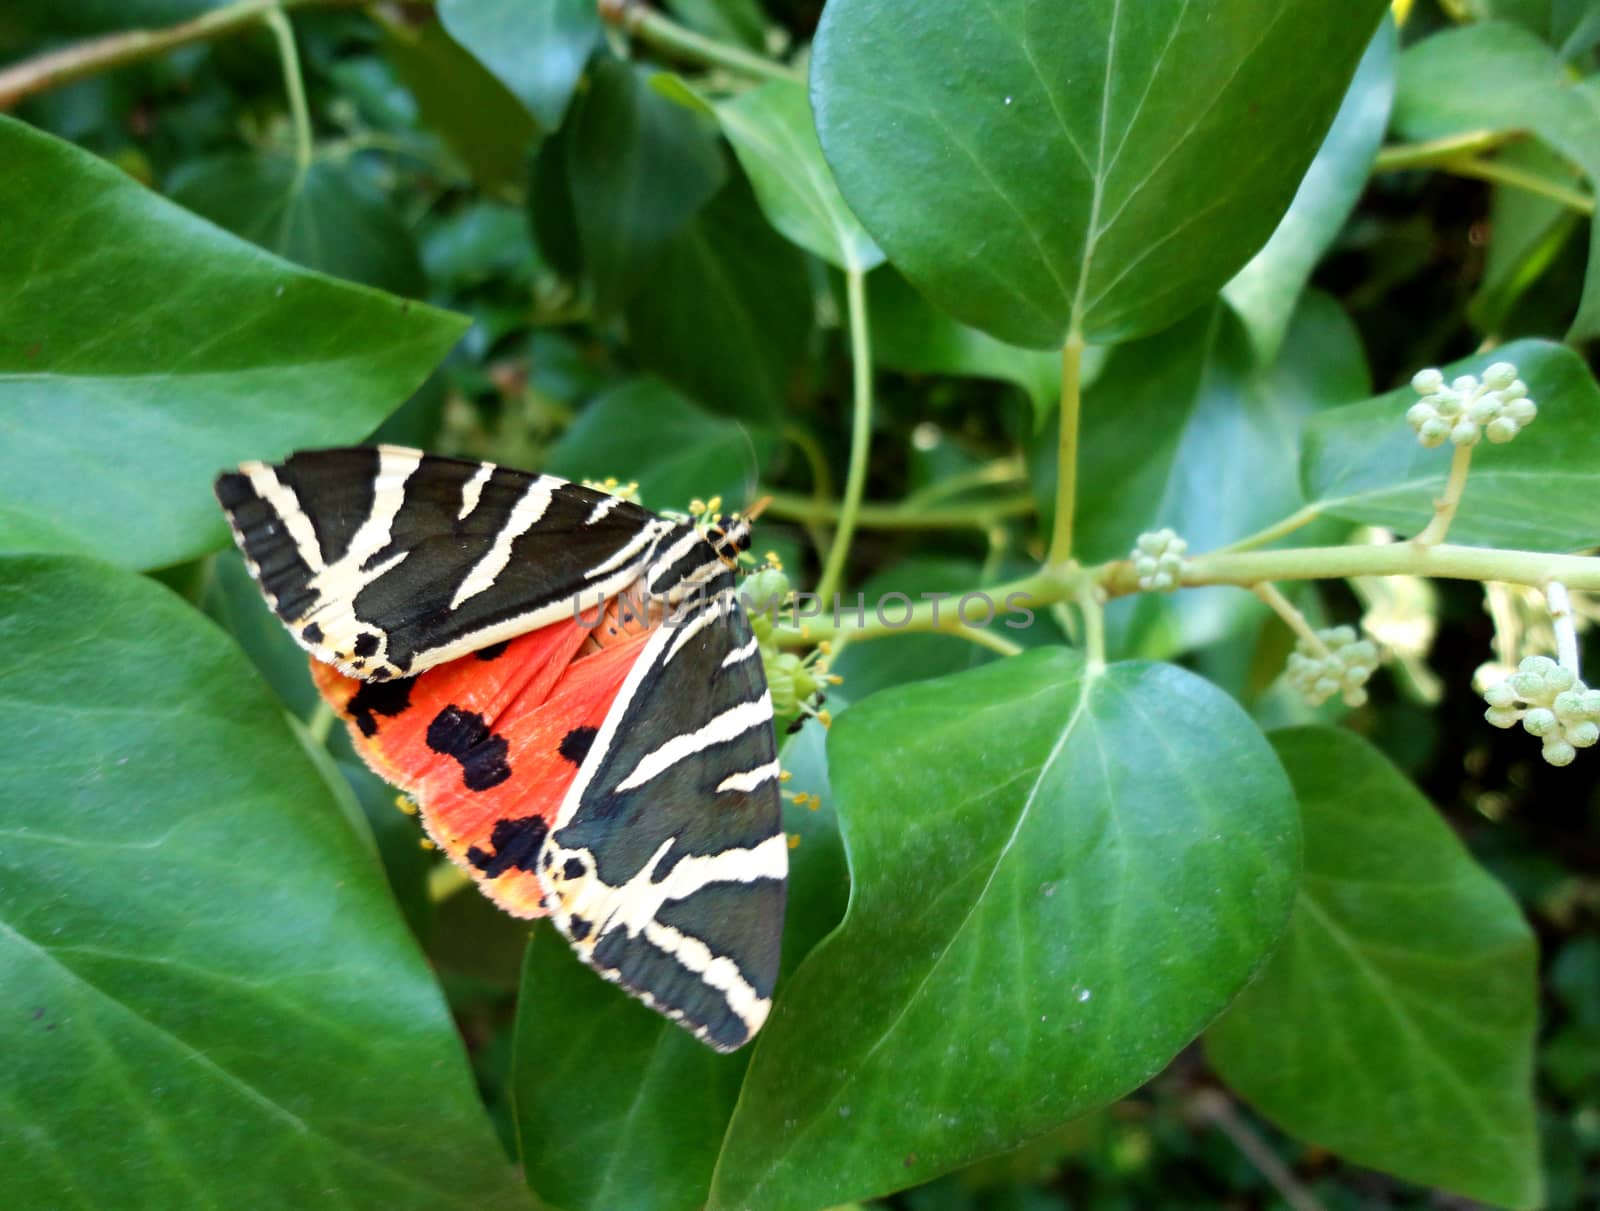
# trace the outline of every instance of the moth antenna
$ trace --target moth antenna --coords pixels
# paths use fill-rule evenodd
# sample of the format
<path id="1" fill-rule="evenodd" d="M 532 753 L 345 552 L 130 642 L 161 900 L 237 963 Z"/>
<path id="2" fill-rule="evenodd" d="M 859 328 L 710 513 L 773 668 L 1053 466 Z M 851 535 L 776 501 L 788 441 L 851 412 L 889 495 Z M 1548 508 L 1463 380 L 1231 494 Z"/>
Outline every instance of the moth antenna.
<path id="1" fill-rule="evenodd" d="M 750 501 L 759 485 L 760 473 L 758 456 L 748 429 L 742 422 L 735 422 L 744 441 L 747 455 L 747 469 L 742 499 Z M 744 515 L 751 516 L 747 509 Z"/>

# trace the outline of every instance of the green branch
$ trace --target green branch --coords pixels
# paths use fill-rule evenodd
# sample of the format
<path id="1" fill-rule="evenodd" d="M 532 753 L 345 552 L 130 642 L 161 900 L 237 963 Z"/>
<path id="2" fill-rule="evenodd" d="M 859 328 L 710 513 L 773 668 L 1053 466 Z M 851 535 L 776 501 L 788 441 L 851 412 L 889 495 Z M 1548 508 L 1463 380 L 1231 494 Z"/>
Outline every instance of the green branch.
<path id="1" fill-rule="evenodd" d="M 805 76 L 796 70 L 733 45 L 712 39 L 677 24 L 661 14 L 633 0 L 598 0 L 601 17 L 651 49 L 701 66 L 720 67 L 736 73 L 761 79 L 773 79 L 805 84 Z"/>
<path id="2" fill-rule="evenodd" d="M 908 501 L 897 504 L 861 503 L 855 511 L 856 526 L 872 529 L 906 530 L 958 528 L 987 528 L 998 520 L 1032 513 L 1035 507 L 1031 496 L 1014 495 L 1008 497 L 940 507 L 920 507 Z M 804 523 L 837 522 L 842 512 L 842 504 L 783 492 L 770 492 L 769 516 Z"/>
<path id="3" fill-rule="evenodd" d="M 1372 172 L 1433 169 L 1464 177 L 1484 180 L 1545 197 L 1584 215 L 1595 214 L 1595 199 L 1589 195 L 1515 166 L 1482 158 L 1483 153 L 1494 151 L 1523 137 L 1522 132 L 1507 130 L 1484 130 L 1417 143 L 1393 145 L 1380 150 L 1373 163 Z"/>
<path id="4" fill-rule="evenodd" d="M 17 63 L 0 72 L 0 111 L 9 110 L 25 98 L 127 65 L 154 58 L 181 47 L 226 36 L 266 19 L 268 14 L 299 7 L 352 7 L 365 0 L 238 0 L 188 21 L 161 29 L 128 30 L 72 44 Z"/>
<path id="5" fill-rule="evenodd" d="M 314 148 L 313 135 L 297 47 L 291 23 L 281 8 L 273 8 L 264 15 L 263 20 L 273 34 L 278 48 L 288 104 L 294 129 L 297 171 L 302 179 L 312 165 Z"/>
<path id="6" fill-rule="evenodd" d="M 842 579 L 864 491 L 871 431 L 873 377 L 865 289 L 865 272 L 852 267 L 846 274 L 853 382 L 851 447 L 844 497 L 839 513 L 838 524 L 817 588 L 818 595 L 826 599 L 836 592 Z"/>

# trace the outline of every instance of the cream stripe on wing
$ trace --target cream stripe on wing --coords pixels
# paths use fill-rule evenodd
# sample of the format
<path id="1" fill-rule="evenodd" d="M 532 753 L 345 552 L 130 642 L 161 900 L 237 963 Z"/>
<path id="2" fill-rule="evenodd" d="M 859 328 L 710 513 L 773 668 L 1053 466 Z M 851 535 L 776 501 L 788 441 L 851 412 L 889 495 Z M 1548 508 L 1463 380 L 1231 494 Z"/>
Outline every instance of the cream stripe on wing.
<path id="1" fill-rule="evenodd" d="M 476 473 L 462 487 L 462 504 L 456 521 L 465 521 L 478 506 L 483 488 L 496 469 L 496 464 L 486 462 L 481 465 Z"/>
<path id="2" fill-rule="evenodd" d="M 463 580 L 450 603 L 450 609 L 454 610 L 471 598 L 490 588 L 509 562 L 514 542 L 535 525 L 548 509 L 553 493 L 564 481 L 547 476 L 539 476 L 531 482 L 496 535 L 490 548 Z"/>
<path id="3" fill-rule="evenodd" d="M 325 568 L 319 543 L 309 518 L 301 506 L 297 494 L 289 487 L 280 481 L 272 467 L 258 462 L 249 462 L 240 466 L 240 470 L 247 478 L 257 493 L 278 515 L 293 541 L 299 555 L 314 574 L 320 572 Z"/>
<path id="4" fill-rule="evenodd" d="M 769 763 L 747 771 L 739 772 L 728 775 L 714 790 L 719 793 L 726 791 L 751 791 L 763 783 L 779 778 L 781 772 L 779 762 L 775 760 Z"/>
<path id="5" fill-rule="evenodd" d="M 763 694 L 760 699 L 739 704 L 720 714 L 695 731 L 676 735 L 642 758 L 632 772 L 615 787 L 617 793 L 637 789 L 684 758 L 719 743 L 730 741 L 757 727 L 770 723 L 773 715 L 768 695 Z"/>

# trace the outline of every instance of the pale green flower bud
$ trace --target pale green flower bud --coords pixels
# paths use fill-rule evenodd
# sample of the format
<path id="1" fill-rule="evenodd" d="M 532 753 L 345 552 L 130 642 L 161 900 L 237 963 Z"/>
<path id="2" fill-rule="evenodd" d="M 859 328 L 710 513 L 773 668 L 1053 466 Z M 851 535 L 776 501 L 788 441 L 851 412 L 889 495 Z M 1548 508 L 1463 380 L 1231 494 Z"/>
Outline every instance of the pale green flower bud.
<path id="1" fill-rule="evenodd" d="M 1509 684 L 1518 697 L 1526 701 L 1533 701 L 1542 697 L 1545 692 L 1544 677 L 1539 673 L 1525 668 L 1509 678 Z"/>
<path id="2" fill-rule="evenodd" d="M 1485 713 L 1486 720 L 1496 727 L 1503 728 L 1509 728 L 1519 721 L 1522 713 L 1514 707 L 1491 706 Z"/>
<path id="3" fill-rule="evenodd" d="M 1572 745 L 1566 741 L 1555 737 L 1547 738 L 1543 746 L 1542 753 L 1544 760 L 1551 765 L 1561 767 L 1571 764 L 1576 755 L 1576 751 Z"/>
<path id="4" fill-rule="evenodd" d="M 1475 445 L 1478 441 L 1480 436 L 1480 431 L 1478 426 L 1470 421 L 1463 419 L 1456 424 L 1450 433 L 1450 439 L 1453 444 L 1459 447 L 1467 447 Z"/>
<path id="5" fill-rule="evenodd" d="M 1559 664 L 1555 664 L 1548 668 L 1542 670 L 1544 682 L 1548 690 L 1554 691 L 1558 693 L 1569 690 L 1574 686 L 1577 680 L 1576 675 L 1568 668 Z"/>
<path id="6" fill-rule="evenodd" d="M 1475 376 L 1469 375 L 1464 375 L 1458 377 L 1451 382 L 1451 390 L 1462 396 L 1468 396 L 1478 388 L 1479 382 Z"/>
<path id="7" fill-rule="evenodd" d="M 1423 395 L 1437 392 L 1444 383 L 1442 372 L 1435 368 L 1427 368 L 1416 372 L 1411 381 L 1411 385 L 1416 392 Z"/>
<path id="8" fill-rule="evenodd" d="M 1517 398 L 1508 402 L 1504 408 L 1504 416 L 1516 422 L 1519 428 L 1531 422 L 1537 415 L 1537 406 L 1531 399 Z"/>
<path id="9" fill-rule="evenodd" d="M 1426 448 L 1434 448 L 1443 444 L 1450 434 L 1451 426 L 1447 420 L 1437 417 L 1425 422 L 1417 432 L 1421 443 Z"/>
<path id="10" fill-rule="evenodd" d="M 1438 416 L 1438 412 L 1431 404 L 1424 402 L 1418 402 L 1407 411 L 1406 418 L 1413 429 L 1419 431 L 1424 424 Z"/>
<path id="11" fill-rule="evenodd" d="M 1503 390 L 1513 384 L 1517 378 L 1517 368 L 1509 362 L 1497 362 L 1488 367 L 1484 373 L 1483 380 L 1484 384 L 1492 390 Z"/>
<path id="12" fill-rule="evenodd" d="M 1575 747 L 1585 748 L 1593 746 L 1600 737 L 1600 725 L 1590 719 L 1569 725 L 1564 729 L 1566 740 Z"/>
<path id="13" fill-rule="evenodd" d="M 1527 712 L 1523 719 L 1523 727 L 1529 733 L 1536 736 L 1545 736 L 1557 731 L 1560 725 L 1553 711 L 1542 707 L 1537 707 Z"/>
<path id="14" fill-rule="evenodd" d="M 1519 431 L 1520 427 L 1516 421 L 1506 416 L 1500 416 L 1489 422 L 1484 433 L 1490 442 L 1496 444 L 1504 444 L 1516 436 Z"/>
<path id="15" fill-rule="evenodd" d="M 1507 682 L 1500 682 L 1488 688 L 1484 694 L 1485 701 L 1492 707 L 1501 708 L 1512 706 L 1517 701 L 1517 694 Z"/>

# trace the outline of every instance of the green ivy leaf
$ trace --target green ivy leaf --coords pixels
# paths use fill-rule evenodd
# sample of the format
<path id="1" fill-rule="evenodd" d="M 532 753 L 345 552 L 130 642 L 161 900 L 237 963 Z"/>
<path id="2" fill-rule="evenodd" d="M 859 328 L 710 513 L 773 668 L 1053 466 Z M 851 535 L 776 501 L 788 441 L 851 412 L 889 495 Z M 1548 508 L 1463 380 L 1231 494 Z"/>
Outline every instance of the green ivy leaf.
<path id="1" fill-rule="evenodd" d="M 626 308 L 631 345 L 641 364 L 663 376 L 720 414 L 774 427 L 785 411 L 795 382 L 805 367 L 813 325 L 813 306 L 805 256 L 775 233 L 763 219 L 743 180 L 734 179 L 679 233 L 665 245 L 653 271 Z"/>
<path id="2" fill-rule="evenodd" d="M 550 927 L 538 927 L 529 940 L 519 998 L 513 1078 L 520 1148 L 528 1182 L 540 1199 L 570 1211 L 693 1211 L 702 1206 L 723 1132 L 739 1092 L 750 1051 L 721 1055 L 580 964 L 565 939 Z"/>
<path id="3" fill-rule="evenodd" d="M 604 39 L 595 0 L 530 0 L 510 5 L 491 0 L 440 0 L 437 13 L 444 28 L 516 96 L 544 128 L 551 131 L 560 126 L 575 88 L 592 53 Z"/>
<path id="4" fill-rule="evenodd" d="M 1526 339 L 1444 366 L 1446 382 L 1464 373 L 1479 374 L 1497 360 L 1515 363 L 1540 411 L 1535 421 L 1504 446 L 1483 443 L 1476 451 L 1462 501 L 1448 534 L 1452 542 L 1561 551 L 1579 550 L 1600 544 L 1600 514 L 1588 509 L 1565 507 L 1562 502 L 1600 499 L 1600 391 L 1583 360 L 1568 347 L 1550 342 Z M 1423 449 L 1403 417 L 1418 397 L 1408 385 L 1371 400 L 1327 411 L 1308 424 L 1302 466 L 1306 497 L 1327 514 L 1412 535 L 1424 528 L 1445 485 L 1453 447 Z"/>
<path id="5" fill-rule="evenodd" d="M 1527 1209 L 1542 1202 L 1531 1081 L 1538 990 L 1535 940 L 1512 897 L 1481 868 L 1411 783 L 1368 743 L 1347 731 L 1305 727 L 1271 737 L 1299 796 L 1305 840 L 1305 874 L 1287 938 L 1268 967 L 1207 1034 L 1207 1054 L 1225 1081 L 1291 1134 L 1400 1177 L 1507 1206 Z"/>
<path id="6" fill-rule="evenodd" d="M 565 144 L 567 174 L 575 220 L 596 312 L 604 316 L 615 311 L 640 287 L 667 244 L 719 190 L 727 176 L 722 154 L 706 120 L 653 90 L 641 72 L 619 60 L 601 56 L 590 69 L 591 85 L 574 107 Z"/>
<path id="7" fill-rule="evenodd" d="M 1487 22 L 1449 30 L 1420 41 L 1401 56 L 1393 124 L 1410 139 L 1425 140 L 1485 129 L 1527 129 L 1581 168 L 1593 187 L 1600 187 L 1600 93 L 1580 87 L 1551 47 L 1523 28 L 1504 22 Z M 1600 334 L 1600 223 L 1593 226 L 1584 292 L 1567 338 L 1575 341 Z"/>
<path id="8" fill-rule="evenodd" d="M 436 19 L 415 25 L 383 16 L 381 10 L 374 10 L 384 29 L 384 50 L 413 97 L 426 124 L 435 130 L 458 155 L 476 182 L 490 194 L 504 196 L 514 193 L 523 180 L 525 155 L 540 133 L 540 127 L 524 104 Z"/>
<path id="9" fill-rule="evenodd" d="M 1264 247 L 1223 287 L 1223 296 L 1244 320 L 1258 360 L 1269 364 L 1278 352 L 1298 301 L 1318 261 L 1332 243 L 1360 198 L 1385 131 L 1394 94 L 1398 38 L 1393 20 L 1385 19 L 1369 44 L 1339 110 L 1288 209 Z"/>
<path id="10" fill-rule="evenodd" d="M 1060 356 L 1057 352 L 1026 349 L 1007 344 L 978 329 L 962 324 L 925 300 L 891 265 L 875 272 L 866 284 L 873 358 L 877 364 L 912 374 L 940 374 L 995 379 L 1015 383 L 1030 397 L 1036 421 L 1041 421 L 1056 405 L 1061 383 Z M 1086 350 L 1085 361 L 1103 359 L 1102 349 Z M 1095 365 L 1090 364 L 1082 377 L 1088 380 Z"/>
<path id="11" fill-rule="evenodd" d="M 715 108 L 722 127 L 751 182 L 768 220 L 788 239 L 841 269 L 865 272 L 883 261 L 883 253 L 862 228 L 838 191 L 816 135 L 811 106 L 803 85 L 773 80 Z"/>
<path id="12" fill-rule="evenodd" d="M 1119 665 L 1092 675 L 1076 653 L 1052 647 L 943 679 L 886 691 L 842 714 L 829 737 L 829 765 L 854 879 L 845 923 L 816 949 L 783 991 L 756 1051 L 712 1187 L 711 1208 L 807 1209 L 887 1192 L 1021 1142 L 1115 1098 L 1148 1078 L 1220 1011 L 1276 942 L 1293 899 L 1298 843 L 1293 796 L 1270 748 L 1238 707 L 1199 678 L 1171 666 Z"/>
<path id="13" fill-rule="evenodd" d="M 466 323 L 455 316 L 298 269 L 233 238 L 148 191 L 102 160 L 14 121 L 0 118 L 0 213 L 0 263 L 13 267 L 11 285 L 0 300 L 0 407 L 0 549 L 89 553 L 131 567 L 156 567 L 192 558 L 226 542 L 227 530 L 209 487 L 217 472 L 244 458 L 277 458 L 298 447 L 345 443 L 364 437 L 415 388 L 458 338 Z"/>
<path id="14" fill-rule="evenodd" d="M 722 495 L 727 509 L 744 506 L 775 443 L 772 432 L 712 416 L 661 381 L 643 377 L 614 388 L 587 405 L 551 453 L 545 468 L 551 473 L 578 480 L 613 476 L 624 482 L 636 479 L 644 505 L 655 510 L 683 510 L 692 499 Z"/>
<path id="15" fill-rule="evenodd" d="M 413 298 L 424 293 L 425 284 L 414 238 L 388 200 L 350 170 L 349 165 L 319 160 L 302 172 L 292 158 L 239 153 L 186 162 L 167 183 L 172 200 L 238 236 L 304 267 Z"/>
<path id="16" fill-rule="evenodd" d="M 939 307 L 1011 344 L 1058 347 L 1073 328 L 1095 343 L 1122 340 L 1161 328 L 1211 295 L 1263 243 L 1292 197 L 1385 5 L 1379 0 L 1332 6 L 1316 0 L 1221 0 L 1198 7 L 1178 0 L 1084 0 L 1067 17 L 1055 6 L 1005 0 L 975 7 L 964 0 L 833 0 L 824 11 L 813 54 L 813 95 L 821 141 L 846 200 L 898 268 Z"/>
<path id="17" fill-rule="evenodd" d="M 0 567 L 0 642 L 14 654 L 0 673 L 0 777 L 0 1045 L 8 1059 L 7 1097 L 0 1111 L 0 1154 L 9 1198 L 19 1206 L 64 1207 L 86 1197 L 118 1207 L 179 1207 L 204 1202 L 254 1208 L 526 1206 L 485 1118 L 442 996 L 384 886 L 368 840 L 354 833 L 272 697 L 228 639 L 162 587 L 102 564 L 71 557 L 10 557 Z"/>

